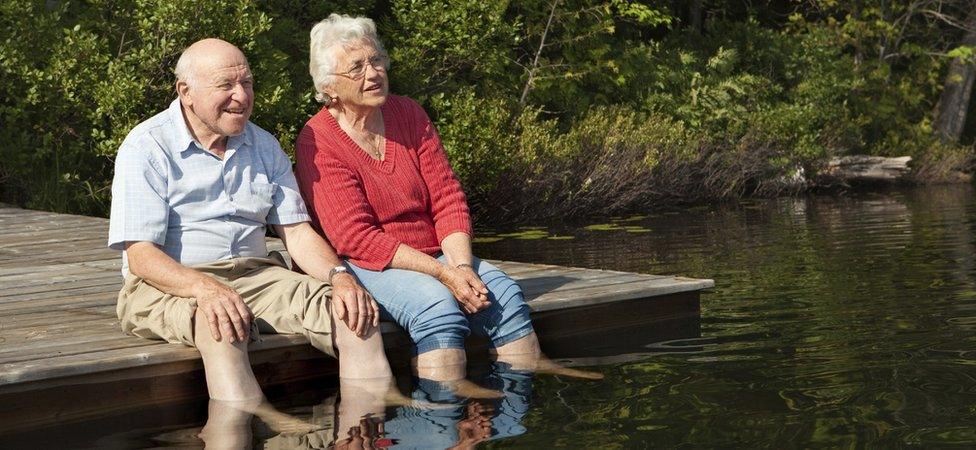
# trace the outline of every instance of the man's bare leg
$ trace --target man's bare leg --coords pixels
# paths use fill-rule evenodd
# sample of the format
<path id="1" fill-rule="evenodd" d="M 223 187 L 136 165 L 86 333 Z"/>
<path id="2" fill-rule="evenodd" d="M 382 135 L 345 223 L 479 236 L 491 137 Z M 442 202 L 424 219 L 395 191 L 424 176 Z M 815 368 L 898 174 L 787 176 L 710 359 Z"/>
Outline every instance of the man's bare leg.
<path id="1" fill-rule="evenodd" d="M 491 351 L 497 360 L 511 365 L 514 370 L 527 370 L 535 372 L 549 373 L 593 380 L 603 379 L 603 375 L 597 372 L 585 371 L 561 366 L 548 358 L 542 353 L 536 333 L 533 332 L 525 336 L 495 349 Z"/>
<path id="2" fill-rule="evenodd" d="M 195 343 L 203 358 L 206 379 L 211 400 L 209 407 L 211 416 L 208 421 L 214 439 L 221 440 L 219 431 L 231 424 L 237 425 L 245 421 L 250 424 L 250 415 L 256 415 L 272 429 L 278 432 L 289 434 L 298 434 L 308 432 L 317 428 L 306 422 L 279 411 L 266 401 L 250 365 L 246 342 L 230 343 L 226 338 L 219 342 L 213 339 L 206 319 L 198 309 L 195 320 Z"/>
<path id="3" fill-rule="evenodd" d="M 359 337 L 342 322 L 333 310 L 333 338 L 338 353 L 340 385 L 340 416 L 345 415 L 348 420 L 355 420 L 356 424 L 362 416 L 369 414 L 383 414 L 387 405 L 415 405 L 414 401 L 398 391 L 390 366 L 383 347 L 381 334 L 378 327 L 373 327 L 364 337 Z"/>
<path id="4" fill-rule="evenodd" d="M 412 361 L 418 377 L 434 381 L 445 382 L 457 396 L 469 398 L 500 398 L 504 396 L 501 392 L 484 388 L 466 379 L 466 355 L 464 349 L 436 349 L 419 354 Z"/>
<path id="5" fill-rule="evenodd" d="M 237 402 L 229 402 L 210 399 L 208 406 L 208 419 L 199 436 L 204 442 L 206 448 L 249 448 L 252 442 L 251 420 L 252 414 L 232 404 Z"/>
<path id="6" fill-rule="evenodd" d="M 218 342 L 212 336 L 207 319 L 198 308 L 194 321 L 195 343 L 203 359 L 208 390 L 211 399 L 236 402 L 262 400 L 263 395 L 250 366 L 247 348 L 247 342 L 236 342 L 232 343 L 226 338 Z"/>

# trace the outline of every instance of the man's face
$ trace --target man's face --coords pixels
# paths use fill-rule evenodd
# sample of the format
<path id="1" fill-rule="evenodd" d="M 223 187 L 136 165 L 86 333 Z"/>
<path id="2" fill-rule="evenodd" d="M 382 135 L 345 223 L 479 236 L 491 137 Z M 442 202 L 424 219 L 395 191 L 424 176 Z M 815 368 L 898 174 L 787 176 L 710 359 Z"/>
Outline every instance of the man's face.
<path id="1" fill-rule="evenodd" d="M 228 55 L 214 55 L 215 57 L 197 71 L 196 78 L 186 92 L 184 103 L 188 108 L 210 132 L 221 137 L 234 136 L 243 133 L 253 108 L 253 79 L 246 60 Z"/>

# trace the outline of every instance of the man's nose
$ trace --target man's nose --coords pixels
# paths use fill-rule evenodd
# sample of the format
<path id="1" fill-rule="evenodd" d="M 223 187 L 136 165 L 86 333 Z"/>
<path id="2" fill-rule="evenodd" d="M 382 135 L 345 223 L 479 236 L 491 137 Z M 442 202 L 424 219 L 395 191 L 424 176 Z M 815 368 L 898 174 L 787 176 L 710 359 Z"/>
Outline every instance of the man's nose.
<path id="1" fill-rule="evenodd" d="M 246 87 L 243 83 L 236 83 L 233 88 L 232 95 L 235 100 L 242 101 L 250 97 L 252 91 L 250 87 Z"/>

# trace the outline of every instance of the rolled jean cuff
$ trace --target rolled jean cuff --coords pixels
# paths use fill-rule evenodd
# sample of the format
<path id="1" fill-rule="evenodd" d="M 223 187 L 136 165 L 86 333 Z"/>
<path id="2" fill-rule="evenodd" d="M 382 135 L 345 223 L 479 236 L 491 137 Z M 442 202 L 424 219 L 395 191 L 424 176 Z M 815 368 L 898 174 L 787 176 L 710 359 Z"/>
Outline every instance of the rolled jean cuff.
<path id="1" fill-rule="evenodd" d="M 438 349 L 457 349 L 464 350 L 465 346 L 465 342 L 463 338 L 439 336 L 440 337 L 430 337 L 418 342 L 414 350 L 414 356 Z"/>
<path id="2" fill-rule="evenodd" d="M 495 339 L 490 342 L 490 348 L 496 348 L 500 347 L 524 337 L 534 332 L 531 322 L 528 322 L 513 332 L 505 336 Z"/>

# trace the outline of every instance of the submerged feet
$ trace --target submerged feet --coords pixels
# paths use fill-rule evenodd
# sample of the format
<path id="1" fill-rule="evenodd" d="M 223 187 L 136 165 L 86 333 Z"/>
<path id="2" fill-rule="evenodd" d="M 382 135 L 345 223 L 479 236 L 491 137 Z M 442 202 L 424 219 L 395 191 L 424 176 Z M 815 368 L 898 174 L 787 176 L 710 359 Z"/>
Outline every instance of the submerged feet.
<path id="1" fill-rule="evenodd" d="M 461 398 L 482 399 L 495 399 L 504 398 L 504 394 L 499 391 L 483 387 L 467 379 L 454 380 L 442 382 L 448 390 L 456 396 Z"/>
<path id="2" fill-rule="evenodd" d="M 598 372 L 576 369 L 563 366 L 553 361 L 540 353 L 529 354 L 513 355 L 496 355 L 497 361 L 509 364 L 513 370 L 526 371 L 559 375 L 588 380 L 602 380 L 605 376 Z"/>
<path id="3" fill-rule="evenodd" d="M 546 373 L 590 380 L 600 380 L 604 378 L 601 373 L 570 368 L 557 364 L 542 353 L 536 333 L 532 332 L 522 338 L 499 347 L 491 352 L 493 356 L 497 361 L 509 364 L 513 370 L 529 371 L 537 373 Z"/>
<path id="4" fill-rule="evenodd" d="M 233 401 L 211 400 L 208 405 L 208 419 L 199 436 L 206 444 L 208 448 L 245 448 L 250 444 L 252 437 L 251 418 L 256 415 L 270 430 L 283 435 L 302 435 L 316 431 L 322 428 L 298 418 L 279 411 L 263 399 L 244 401 Z"/>

